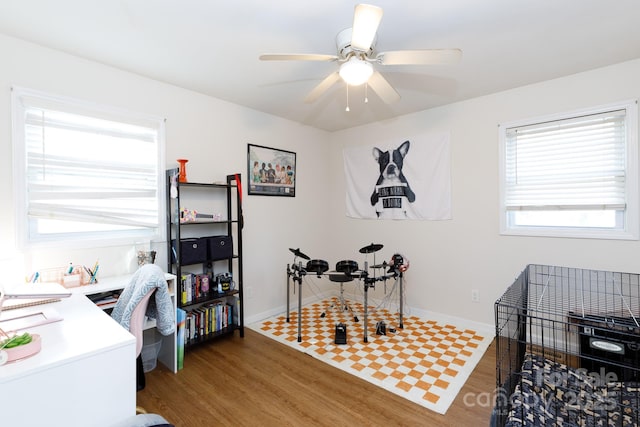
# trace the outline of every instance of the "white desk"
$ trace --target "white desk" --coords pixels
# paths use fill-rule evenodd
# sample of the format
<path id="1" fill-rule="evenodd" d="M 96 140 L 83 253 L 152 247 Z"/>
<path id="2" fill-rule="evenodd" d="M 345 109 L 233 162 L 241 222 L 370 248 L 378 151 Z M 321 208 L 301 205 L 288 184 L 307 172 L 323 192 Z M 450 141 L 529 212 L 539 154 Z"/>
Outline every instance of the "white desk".
<path id="1" fill-rule="evenodd" d="M 98 283 L 71 288 L 72 293 L 86 295 L 96 294 L 123 289 L 130 281 L 132 275 L 126 275 L 122 276 L 117 276 L 102 278 L 99 279 Z M 158 356 L 158 360 L 174 373 L 177 373 L 176 330 L 171 334 L 160 338 L 162 342 Z M 165 272 L 165 278 L 169 288 L 169 293 L 172 299 L 174 314 L 176 311 L 176 276 Z M 155 327 L 155 320 L 147 318 L 145 321 L 144 329 L 150 329 Z M 115 303 L 109 306 L 105 306 L 101 307 L 103 310 L 115 306 Z"/>
<path id="2" fill-rule="evenodd" d="M 43 426 L 88 427 L 109 426 L 135 414 L 136 396 L 136 371 L 135 338 L 82 294 L 74 294 L 69 298 L 46 305 L 57 311 L 65 320 L 29 329 L 29 332 L 40 334 L 42 341 L 42 350 L 30 358 L 0 366 L 0 410 L 2 426 L 39 427 Z M 43 306 L 37 306 L 19 310 L 33 310 Z"/>

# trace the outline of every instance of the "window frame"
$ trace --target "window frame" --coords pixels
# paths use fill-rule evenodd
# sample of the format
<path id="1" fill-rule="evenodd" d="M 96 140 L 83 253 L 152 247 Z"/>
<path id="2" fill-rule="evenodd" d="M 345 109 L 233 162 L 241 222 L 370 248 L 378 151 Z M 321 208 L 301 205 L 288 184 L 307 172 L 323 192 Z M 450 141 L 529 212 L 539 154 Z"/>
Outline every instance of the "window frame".
<path id="1" fill-rule="evenodd" d="M 78 248 L 114 246 L 139 242 L 164 241 L 166 234 L 166 228 L 164 222 L 165 215 L 166 197 L 164 188 L 165 178 L 165 118 L 133 112 L 125 109 L 103 105 L 71 97 L 55 95 L 31 89 L 14 86 L 11 94 L 13 170 L 13 178 L 16 244 L 18 248 L 25 249 L 47 247 L 71 247 Z M 85 232 L 56 234 L 52 236 L 31 237 L 30 229 L 31 223 L 27 212 L 28 208 L 26 164 L 25 109 L 22 100 L 27 97 L 35 98 L 55 111 L 57 106 L 60 111 L 74 112 L 94 117 L 116 121 L 120 119 L 123 123 L 144 122 L 157 124 L 158 137 L 156 151 L 157 193 L 157 227 L 144 230 L 117 231 L 106 233 Z"/>
<path id="2" fill-rule="evenodd" d="M 598 239 L 628 240 L 639 240 L 639 220 L 638 203 L 639 199 L 638 172 L 639 165 L 638 152 L 638 115 L 637 100 L 633 99 L 594 107 L 563 112 L 532 118 L 522 119 L 498 125 L 499 155 L 499 198 L 500 234 L 517 236 L 583 238 Z M 610 228 L 549 226 L 515 226 L 510 223 L 509 212 L 506 207 L 506 173 L 507 161 L 506 156 L 507 130 L 511 128 L 569 119 L 581 116 L 596 114 L 621 109 L 626 110 L 625 118 L 626 134 L 625 183 L 625 196 L 626 206 L 624 212 L 624 220 L 621 228 L 617 229 Z"/>

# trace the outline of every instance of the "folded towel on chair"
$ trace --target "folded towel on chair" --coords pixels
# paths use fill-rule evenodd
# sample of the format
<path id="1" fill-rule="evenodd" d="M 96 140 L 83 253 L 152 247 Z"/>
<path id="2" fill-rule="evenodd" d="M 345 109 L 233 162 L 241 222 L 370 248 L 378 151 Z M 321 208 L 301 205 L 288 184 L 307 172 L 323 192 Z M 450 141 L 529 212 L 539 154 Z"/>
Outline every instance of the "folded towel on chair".
<path id="1" fill-rule="evenodd" d="M 168 335 L 173 333 L 175 329 L 175 314 L 164 273 L 161 268 L 153 264 L 146 264 L 139 268 L 121 294 L 111 314 L 112 318 L 122 325 L 125 329 L 129 329 L 131 316 L 135 308 L 142 298 L 151 290 L 156 289 L 154 296 L 149 302 L 146 314 L 149 318 L 156 319 L 156 328 L 163 335 Z"/>

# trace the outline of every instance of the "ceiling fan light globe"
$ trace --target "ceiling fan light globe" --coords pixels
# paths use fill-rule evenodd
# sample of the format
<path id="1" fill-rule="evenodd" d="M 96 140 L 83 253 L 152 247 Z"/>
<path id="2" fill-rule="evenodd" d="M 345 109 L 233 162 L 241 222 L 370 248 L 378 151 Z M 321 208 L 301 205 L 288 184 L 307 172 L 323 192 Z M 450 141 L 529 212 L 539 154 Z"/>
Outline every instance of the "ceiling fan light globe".
<path id="1" fill-rule="evenodd" d="M 367 82 L 373 73 L 373 68 L 370 63 L 354 57 L 353 57 L 341 65 L 339 72 L 340 77 L 350 86 L 358 86 Z"/>

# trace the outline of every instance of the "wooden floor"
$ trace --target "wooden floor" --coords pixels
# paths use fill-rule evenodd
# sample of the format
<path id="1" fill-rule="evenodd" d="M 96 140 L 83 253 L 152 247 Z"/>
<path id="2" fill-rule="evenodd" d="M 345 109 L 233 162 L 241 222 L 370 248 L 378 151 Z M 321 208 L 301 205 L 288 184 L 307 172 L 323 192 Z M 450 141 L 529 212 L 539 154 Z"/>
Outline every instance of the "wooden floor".
<path id="1" fill-rule="evenodd" d="M 159 363 L 156 369 L 146 374 L 147 387 L 137 393 L 138 405 L 151 412 L 160 414 L 177 427 L 232 426 L 472 426 L 489 424 L 495 381 L 495 348 L 492 344 L 445 415 L 438 414 L 264 336 L 245 327 L 245 337 L 240 339 L 239 334 L 200 346 L 188 351 L 185 356 L 184 368 L 175 375 Z"/>

